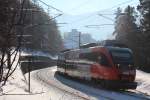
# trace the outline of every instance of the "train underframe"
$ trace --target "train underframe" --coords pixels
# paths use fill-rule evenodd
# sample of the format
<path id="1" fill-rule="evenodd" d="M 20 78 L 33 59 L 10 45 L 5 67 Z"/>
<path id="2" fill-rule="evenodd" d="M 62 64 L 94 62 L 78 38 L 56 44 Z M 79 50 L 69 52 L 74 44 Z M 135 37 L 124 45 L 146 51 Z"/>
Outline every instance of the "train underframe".
<path id="1" fill-rule="evenodd" d="M 97 84 L 99 84 L 102 88 L 111 89 L 117 90 L 120 89 L 136 89 L 137 85 L 137 82 L 121 81 L 122 80 L 106 80 L 102 79 L 104 80 L 98 79 L 96 79 L 92 78 L 92 81 Z"/>

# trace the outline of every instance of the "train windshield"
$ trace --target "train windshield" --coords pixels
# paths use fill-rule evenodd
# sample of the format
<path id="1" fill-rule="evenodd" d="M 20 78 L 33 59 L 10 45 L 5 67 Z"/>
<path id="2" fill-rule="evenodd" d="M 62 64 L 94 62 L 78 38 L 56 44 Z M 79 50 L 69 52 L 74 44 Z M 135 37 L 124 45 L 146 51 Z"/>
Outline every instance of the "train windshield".
<path id="1" fill-rule="evenodd" d="M 122 64 L 129 65 L 129 64 L 133 65 L 133 60 L 132 53 L 127 50 L 112 50 L 111 53 L 113 60 L 115 64 Z"/>

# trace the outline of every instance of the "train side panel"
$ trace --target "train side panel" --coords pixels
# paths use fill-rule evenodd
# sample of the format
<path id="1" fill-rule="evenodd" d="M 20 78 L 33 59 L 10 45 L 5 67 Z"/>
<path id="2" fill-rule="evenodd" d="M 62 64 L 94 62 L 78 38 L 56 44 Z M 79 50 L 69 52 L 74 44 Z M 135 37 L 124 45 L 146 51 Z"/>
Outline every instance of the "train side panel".
<path id="1" fill-rule="evenodd" d="M 70 76 L 75 77 L 82 79 L 90 80 L 93 79 L 99 81 L 108 82 L 106 83 L 113 87 L 117 86 L 119 88 L 128 88 L 135 89 L 137 85 L 134 81 L 135 79 L 135 72 L 136 70 L 127 66 L 116 66 L 116 64 L 114 64 L 114 62 L 110 53 L 107 48 L 103 47 L 91 47 L 93 48 L 89 48 L 78 50 L 74 50 L 67 52 L 66 51 L 59 62 L 58 60 L 58 71 L 62 73 L 66 74 Z M 127 69 L 125 71 L 124 67 L 125 68 Z M 123 69 L 121 69 L 122 67 Z"/>

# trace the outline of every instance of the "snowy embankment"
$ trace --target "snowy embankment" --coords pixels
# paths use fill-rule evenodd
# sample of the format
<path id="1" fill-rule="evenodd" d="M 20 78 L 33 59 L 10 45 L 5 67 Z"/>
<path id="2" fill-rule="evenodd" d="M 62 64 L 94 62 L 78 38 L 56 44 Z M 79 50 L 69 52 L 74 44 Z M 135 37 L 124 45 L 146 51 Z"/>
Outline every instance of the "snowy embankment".
<path id="1" fill-rule="evenodd" d="M 57 93 L 53 94 L 53 97 L 51 96 L 52 94 L 49 92 L 52 91 L 52 88 L 51 90 L 45 86 L 42 82 L 38 81 L 35 78 L 34 80 L 33 74 L 34 76 L 37 71 L 35 71 L 31 72 L 31 89 L 29 94 L 28 87 L 28 74 L 25 75 L 25 77 L 24 76 L 19 68 L 17 68 L 17 69 L 9 79 L 6 85 L 1 88 L 0 89 L 0 100 L 52 100 L 50 99 L 54 100 L 56 99 L 53 99 L 57 97 Z M 26 77 L 26 79 L 24 78 Z"/>
<path id="2" fill-rule="evenodd" d="M 58 56 L 57 55 L 53 55 L 49 53 L 40 51 L 25 51 L 25 50 L 21 52 L 21 55 L 24 56 L 28 55 L 37 56 L 43 56 L 48 57 L 53 60 L 57 60 Z"/>
<path id="3" fill-rule="evenodd" d="M 138 86 L 136 90 L 140 91 L 146 94 L 150 95 L 150 73 L 146 73 L 142 71 L 138 70 L 136 72 L 136 81 L 138 82 Z"/>
<path id="4" fill-rule="evenodd" d="M 49 92 L 46 91 L 50 90 L 44 86 L 46 85 L 40 84 L 42 83 L 35 81 L 37 80 L 33 78 L 32 75 L 36 73 L 36 71 L 31 72 L 31 92 L 29 94 L 28 87 L 28 74 L 24 75 L 23 74 L 20 68 L 20 66 L 18 66 L 14 73 L 13 73 L 11 77 L 10 76 L 5 86 L 1 87 L 0 88 L 0 100 L 49 100 L 50 98 Z M 39 52 L 41 51 L 37 52 L 23 52 L 22 50 L 21 55 L 23 56 L 28 55 L 43 56 L 48 57 L 52 59 L 57 59 L 57 57 L 55 57 L 47 53 Z M 14 68 L 19 58 L 19 54 L 17 54 L 17 56 L 16 60 L 13 65 L 13 69 Z M 13 55 L 12 57 L 13 59 L 15 55 Z"/>

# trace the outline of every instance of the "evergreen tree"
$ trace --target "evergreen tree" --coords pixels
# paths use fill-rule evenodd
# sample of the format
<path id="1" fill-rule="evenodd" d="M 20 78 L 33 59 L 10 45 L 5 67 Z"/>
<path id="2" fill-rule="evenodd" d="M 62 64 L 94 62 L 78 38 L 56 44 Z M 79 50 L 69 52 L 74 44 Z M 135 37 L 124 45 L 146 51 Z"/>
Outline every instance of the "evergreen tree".
<path id="1" fill-rule="evenodd" d="M 119 17 L 117 12 L 116 17 L 115 31 L 114 33 L 116 36 L 116 40 L 117 40 L 125 44 L 130 48 L 133 50 L 134 53 L 135 63 L 137 67 L 139 64 L 140 59 L 139 58 L 139 33 L 137 25 L 135 24 L 136 20 L 136 13 L 134 7 L 128 6 L 127 6 L 124 11 L 123 13 L 119 13 Z"/>
<path id="2" fill-rule="evenodd" d="M 119 6 L 114 14 L 116 15 L 115 18 L 115 32 L 114 30 L 113 35 L 116 35 L 117 34 L 116 30 L 117 32 L 117 23 L 118 21 L 117 20 L 120 15 L 121 15 L 122 11 L 122 10 Z"/>
<path id="3" fill-rule="evenodd" d="M 114 18 L 116 19 L 121 15 L 122 11 L 123 10 L 119 7 L 118 7 L 116 12 L 115 13 L 116 17 Z"/>
<path id="4" fill-rule="evenodd" d="M 142 40 L 142 46 L 141 50 L 142 56 L 144 60 L 143 67 L 142 66 L 143 70 L 149 71 L 150 73 L 150 67 L 147 66 L 150 66 L 150 51 L 149 53 L 150 49 L 150 1 L 148 0 L 140 0 L 140 6 L 139 4 L 137 8 L 141 15 L 140 20 L 140 28 L 142 32 L 141 37 L 143 37 Z"/>

